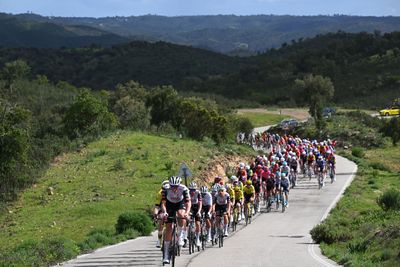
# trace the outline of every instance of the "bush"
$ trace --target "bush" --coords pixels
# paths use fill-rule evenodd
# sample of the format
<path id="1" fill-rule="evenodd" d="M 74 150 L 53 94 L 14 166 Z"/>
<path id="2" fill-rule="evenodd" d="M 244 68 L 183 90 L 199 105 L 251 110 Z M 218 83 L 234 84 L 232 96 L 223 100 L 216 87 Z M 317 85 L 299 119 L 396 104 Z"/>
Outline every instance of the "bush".
<path id="1" fill-rule="evenodd" d="M 44 266 L 53 265 L 60 262 L 73 258 L 79 254 L 80 250 L 74 241 L 65 238 L 57 237 L 59 238 L 46 239 L 40 242 L 31 240 L 27 240 L 18 246 L 14 249 L 8 252 L 1 255 L 1 266 Z"/>
<path id="2" fill-rule="evenodd" d="M 148 216 L 142 212 L 128 212 L 121 214 L 118 219 L 116 226 L 115 224 L 116 232 L 119 234 L 123 233 L 127 230 L 129 229 L 133 229 L 137 231 L 142 235 L 150 235 L 153 229 L 153 225 L 151 220 L 149 216 Z"/>
<path id="3" fill-rule="evenodd" d="M 377 199 L 377 202 L 378 204 L 382 209 L 386 211 L 391 210 L 400 211 L 400 191 L 393 189 L 389 189 L 391 190 L 387 191 Z"/>
<path id="4" fill-rule="evenodd" d="M 352 150 L 352 155 L 359 158 L 363 158 L 365 156 L 365 152 L 363 148 L 359 147 L 354 147 Z"/>
<path id="5" fill-rule="evenodd" d="M 344 232 L 338 231 L 338 230 L 337 226 L 333 227 L 325 223 L 321 223 L 323 224 L 319 224 L 313 228 L 310 232 L 312 238 L 316 243 L 320 243 L 323 242 L 327 244 L 331 244 L 335 242 L 342 241 L 346 241 L 352 238 L 351 233 L 347 231 L 348 232 Z"/>
<path id="6" fill-rule="evenodd" d="M 385 171 L 389 171 L 387 172 L 391 171 L 390 168 L 389 168 L 382 163 L 380 162 L 371 162 L 370 165 L 373 169 L 378 170 Z"/>

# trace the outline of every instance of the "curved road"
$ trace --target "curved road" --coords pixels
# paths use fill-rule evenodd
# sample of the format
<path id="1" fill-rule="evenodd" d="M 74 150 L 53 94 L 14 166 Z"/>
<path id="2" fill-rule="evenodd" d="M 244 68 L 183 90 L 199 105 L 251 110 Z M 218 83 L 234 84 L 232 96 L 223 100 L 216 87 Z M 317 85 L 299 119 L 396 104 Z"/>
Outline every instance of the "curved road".
<path id="1" fill-rule="evenodd" d="M 328 215 L 329 211 L 339 199 L 345 188 L 349 185 L 357 170 L 357 166 L 353 162 L 341 157 L 337 157 L 337 180 L 334 184 L 327 183 L 323 189 L 318 190 L 316 179 L 300 178 L 298 186 L 290 191 L 290 207 L 283 213 L 272 209 L 271 213 L 262 213 L 256 217 L 252 224 L 231 235 L 226 241 L 223 248 L 209 247 L 204 252 L 188 255 L 188 250 L 184 249 L 181 256 L 177 258 L 177 266 L 191 266 L 195 267 L 214 266 L 297 266 L 338 266 L 333 262 L 322 256 L 318 246 L 313 244 L 309 232 L 312 228 Z M 156 240 L 155 233 L 149 237 L 142 237 L 112 246 L 100 249 L 91 254 L 83 255 L 75 259 L 59 265 L 66 266 L 92 267 L 97 266 L 161 266 L 161 251 L 155 247 Z"/>

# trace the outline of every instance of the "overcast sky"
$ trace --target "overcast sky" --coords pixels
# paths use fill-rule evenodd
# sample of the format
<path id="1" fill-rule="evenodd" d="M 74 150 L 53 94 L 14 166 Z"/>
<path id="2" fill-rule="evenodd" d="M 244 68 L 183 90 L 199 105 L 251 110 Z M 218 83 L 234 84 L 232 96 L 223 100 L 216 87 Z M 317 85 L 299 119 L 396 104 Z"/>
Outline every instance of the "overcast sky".
<path id="1" fill-rule="evenodd" d="M 267 14 L 312 15 L 324 15 L 343 14 L 347 15 L 400 16 L 400 0 L 0 0 L 0 11 L 8 13 L 24 13 L 28 11 L 38 14 L 44 15 L 61 16 L 83 16 L 96 17 L 113 16 L 117 15 L 122 16 L 153 14 L 170 16 L 189 15 L 204 15 L 227 14 L 244 15 Z"/>

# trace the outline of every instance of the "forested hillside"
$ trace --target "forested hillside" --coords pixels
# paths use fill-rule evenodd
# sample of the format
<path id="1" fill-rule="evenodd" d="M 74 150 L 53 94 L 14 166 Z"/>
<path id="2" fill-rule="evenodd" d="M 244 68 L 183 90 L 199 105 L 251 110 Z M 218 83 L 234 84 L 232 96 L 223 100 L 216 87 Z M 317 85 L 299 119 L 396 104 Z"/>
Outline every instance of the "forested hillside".
<path id="1" fill-rule="evenodd" d="M 41 22 L 23 20 L 19 19 L 15 16 L 0 13 L 0 46 L 7 47 L 28 47 L 45 48 L 78 47 L 93 44 L 108 46 L 115 43 L 127 42 L 130 39 L 99 29 L 84 25 L 66 25 L 66 26 L 55 24 L 50 21 L 45 20 Z"/>
<path id="2" fill-rule="evenodd" d="M 96 89 L 113 89 L 117 84 L 132 80 L 148 85 L 172 85 L 180 91 L 223 95 L 232 99 L 242 99 L 263 104 L 294 105 L 303 105 L 305 100 L 300 98 L 293 82 L 309 73 L 322 75 L 331 79 L 335 87 L 334 104 L 356 107 L 380 108 L 393 98 L 398 97 L 400 82 L 400 32 L 383 34 L 353 33 L 338 32 L 307 39 L 300 39 L 279 49 L 272 49 L 263 54 L 247 58 L 237 58 L 199 49 L 160 42 L 155 43 L 139 42 L 117 45 L 107 48 L 93 46 L 85 48 L 71 49 L 26 49 L 20 48 L 12 49 L 0 48 L 0 64 L 20 58 L 26 60 L 31 67 L 34 75 L 43 74 L 53 81 L 67 81 L 76 86 L 86 86 Z"/>
<path id="3" fill-rule="evenodd" d="M 314 38 L 299 40 L 290 45 L 286 45 L 279 49 L 273 49 L 257 57 L 259 65 L 244 69 L 237 73 L 216 78 L 211 78 L 203 84 L 193 84 L 192 89 L 220 94 L 234 98 L 243 98 L 260 102 L 266 104 L 276 104 L 289 105 L 302 104 L 302 99 L 294 85 L 295 79 L 301 79 L 305 74 L 310 73 L 322 75 L 331 79 L 335 87 L 334 102 L 339 105 L 347 105 L 355 107 L 380 108 L 385 105 L 393 98 L 399 96 L 400 90 L 400 32 L 395 32 L 382 35 L 363 33 L 355 34 L 340 32 L 333 34 L 320 35 Z"/>
<path id="4" fill-rule="evenodd" d="M 181 89 L 185 83 L 191 81 L 201 82 L 209 77 L 238 71 L 243 64 L 249 60 L 230 57 L 205 50 L 159 42 L 155 43 L 139 42 L 116 45 L 108 48 L 93 46 L 85 48 L 69 49 L 42 49 L 30 48 L 0 49 L 0 64 L 17 59 L 23 59 L 31 66 L 33 75 L 44 74 L 51 80 L 56 82 L 61 80 L 70 82 L 76 86 L 86 86 L 95 89 L 113 89 L 117 84 L 133 80 L 149 85 L 178 85 Z"/>
<path id="5" fill-rule="evenodd" d="M 341 31 L 357 33 L 363 31 L 371 33 L 375 31 L 388 32 L 400 29 L 400 17 L 367 17 L 334 15 L 336 16 L 291 16 L 263 15 L 243 16 L 227 15 L 205 16 L 187 16 L 167 17 L 154 15 L 122 17 L 86 18 L 44 17 L 32 14 L 20 14 L 17 18 L 29 20 L 43 21 L 65 25 L 84 25 L 96 28 L 124 36 L 133 36 L 138 40 L 159 40 L 174 43 L 194 46 L 224 53 L 235 51 L 235 53 L 252 52 L 263 52 L 272 47 L 277 48 L 283 43 L 289 43 L 300 38 L 313 37 L 318 34 Z"/>

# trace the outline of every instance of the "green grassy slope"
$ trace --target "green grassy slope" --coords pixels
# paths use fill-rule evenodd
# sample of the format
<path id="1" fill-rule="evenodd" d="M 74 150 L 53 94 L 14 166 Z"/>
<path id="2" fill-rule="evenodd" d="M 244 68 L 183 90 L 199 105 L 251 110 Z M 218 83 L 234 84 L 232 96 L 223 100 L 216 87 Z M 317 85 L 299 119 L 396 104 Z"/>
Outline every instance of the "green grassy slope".
<path id="1" fill-rule="evenodd" d="M 8 207 L 8 212 L 0 214 L 0 250 L 10 249 L 28 239 L 39 240 L 44 238 L 61 236 L 79 242 L 83 241 L 86 235 L 93 229 L 113 229 L 119 214 L 129 210 L 146 210 L 154 204 L 154 197 L 162 181 L 172 174 L 176 175 L 182 161 L 186 161 L 196 178 L 214 155 L 238 154 L 242 155 L 253 153 L 248 148 L 235 146 L 231 147 L 218 148 L 210 144 L 149 135 L 140 133 L 120 132 L 90 144 L 80 152 L 71 153 L 58 157 L 42 179 L 36 185 L 22 193 L 20 199 Z M 48 187 L 54 188 L 54 195 L 48 195 Z"/>

